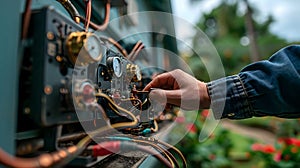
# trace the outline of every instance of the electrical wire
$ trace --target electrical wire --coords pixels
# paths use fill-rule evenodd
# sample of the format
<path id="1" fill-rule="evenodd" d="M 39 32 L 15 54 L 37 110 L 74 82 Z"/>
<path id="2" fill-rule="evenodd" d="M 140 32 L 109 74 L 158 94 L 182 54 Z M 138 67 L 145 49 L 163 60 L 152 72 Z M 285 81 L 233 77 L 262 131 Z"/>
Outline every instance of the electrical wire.
<path id="1" fill-rule="evenodd" d="M 105 98 L 108 102 L 113 111 L 122 116 L 119 111 L 121 111 L 125 113 L 131 117 L 133 121 L 137 120 L 135 116 L 132 113 L 125 109 L 121 107 L 116 104 L 115 103 L 109 96 L 103 93 L 96 93 L 95 95 L 96 97 L 100 97 Z"/>
<path id="2" fill-rule="evenodd" d="M 170 168 L 174 167 L 166 160 L 166 159 L 162 157 L 163 156 L 156 153 L 156 152 L 150 149 L 149 149 L 146 147 L 139 145 L 137 145 L 137 148 L 142 151 L 146 152 L 152 155 L 160 161 L 165 165 Z"/>
<path id="3" fill-rule="evenodd" d="M 163 146 L 164 146 L 165 149 L 167 149 L 171 150 L 177 154 L 178 154 L 178 155 L 181 159 L 183 162 L 183 164 L 184 168 L 187 168 L 187 163 L 185 158 L 181 152 L 181 151 L 176 148 L 173 146 L 167 143 L 153 138 L 145 137 L 138 137 L 138 138 L 153 142 L 155 142 Z"/>
<path id="4" fill-rule="evenodd" d="M 155 133 L 156 132 L 158 131 L 158 124 L 156 120 L 155 119 L 153 120 L 154 124 L 154 128 L 151 128 L 151 131 Z"/>
<path id="5" fill-rule="evenodd" d="M 168 167 L 174 167 L 175 163 L 178 168 L 179 166 L 177 165 L 179 165 L 174 157 L 171 153 L 167 152 L 159 146 L 153 143 L 147 141 L 141 140 L 136 140 L 136 142 L 137 142 L 150 145 L 151 146 L 160 152 L 164 154 L 164 155 L 168 160 L 169 162 L 164 161 L 159 155 L 151 153 L 154 156 L 160 160 L 166 165 L 168 165 Z M 101 93 L 97 93 L 96 96 L 98 96 L 107 99 L 110 105 L 114 106 L 114 108 L 110 107 L 114 110 L 119 109 L 117 110 L 121 110 L 129 115 L 134 119 L 137 120 L 133 114 L 119 106 L 114 103 L 110 98 L 110 97 L 105 94 Z M 92 132 L 93 133 L 89 134 L 91 136 L 85 138 L 79 142 L 77 147 L 80 149 L 84 149 L 82 148 L 85 147 L 87 143 L 90 139 L 91 138 L 98 136 L 100 133 L 105 131 L 105 128 L 101 128 L 97 130 Z M 133 122 L 135 127 L 138 123 L 137 121 L 133 121 L 132 123 L 120 123 L 112 124 L 111 127 L 116 129 L 121 128 L 128 128 Z M 158 127 L 157 122 L 154 121 L 155 129 L 154 127 L 153 131 L 157 131 Z M 146 149 L 141 148 L 141 149 L 146 150 Z M 149 152 L 151 151 L 146 151 Z"/>
<path id="6" fill-rule="evenodd" d="M 175 147 L 165 142 L 159 140 L 152 137 L 135 136 L 134 135 L 122 134 L 118 134 L 113 137 L 110 138 L 116 139 L 118 136 L 120 138 L 124 137 L 133 139 L 137 139 L 147 141 L 149 141 L 153 143 L 156 143 L 164 147 L 165 150 L 171 150 L 179 156 L 183 163 L 183 167 L 186 168 L 187 168 L 187 162 L 184 156 L 181 152 L 180 150 L 179 150 Z M 125 138 L 124 140 L 126 140 Z"/>
<path id="7" fill-rule="evenodd" d="M 123 56 L 127 58 L 128 56 L 127 52 L 117 41 L 112 38 L 108 37 L 110 38 L 104 37 L 100 37 L 101 40 L 107 42 L 108 42 L 115 46 L 119 51 L 120 52 L 121 52 Z"/>
<path id="8" fill-rule="evenodd" d="M 181 152 L 181 151 L 176 148 L 173 146 L 167 143 L 162 141 L 156 140 L 158 143 L 162 145 L 167 147 L 167 148 L 172 150 L 179 155 L 179 156 L 183 162 L 183 164 L 184 168 L 187 168 L 187 162 L 185 158 Z"/>
<path id="9" fill-rule="evenodd" d="M 88 151 L 92 150 L 92 152 L 90 152 L 94 157 L 107 155 L 110 154 L 114 153 L 131 151 L 135 150 L 139 150 L 145 152 L 154 156 L 155 157 L 165 165 L 168 167 L 172 168 L 174 167 L 174 163 L 173 165 L 172 162 L 171 158 L 165 158 L 159 153 L 156 152 L 164 151 L 160 147 L 154 144 L 147 144 L 147 145 L 152 147 L 155 151 L 148 148 L 140 144 L 145 144 L 147 143 L 137 143 L 133 141 L 128 140 L 130 141 L 118 140 L 108 139 L 96 145 L 91 146 L 93 147 L 88 147 Z"/>
<path id="10" fill-rule="evenodd" d="M 22 39 L 26 39 L 28 34 L 29 24 L 30 24 L 31 12 L 31 6 L 32 0 L 26 0 L 26 4 L 25 9 L 23 16 L 22 34 Z"/>
<path id="11" fill-rule="evenodd" d="M 43 167 L 49 167 L 55 165 L 65 165 L 83 152 L 94 137 L 100 136 L 109 130 L 116 129 L 134 127 L 138 126 L 138 122 L 134 115 L 125 109 L 116 105 L 107 95 L 100 93 L 96 95 L 106 98 L 116 109 L 118 109 L 132 117 L 133 121 L 131 122 L 118 123 L 103 127 L 89 133 L 89 135 L 80 140 L 76 146 L 71 146 L 65 149 L 61 149 L 55 152 L 48 154 L 43 154 L 38 157 L 25 159 L 23 158 L 14 157 L 6 153 L 0 148 L 0 163 L 1 163 L 7 166 L 14 167 L 32 167 L 36 168 Z M 168 167 L 173 167 L 175 166 L 180 167 L 173 155 L 169 152 L 160 147 L 153 142 L 157 142 L 162 145 L 168 147 L 173 150 L 181 156 L 186 168 L 186 162 L 183 156 L 179 150 L 172 146 L 166 143 L 157 140 L 141 138 L 139 139 L 133 139 L 132 141 L 137 143 L 146 144 L 152 147 L 163 154 L 167 159 L 164 158 L 160 155 L 149 149 L 142 146 L 138 146 L 134 145 L 138 149 L 151 154 L 158 159 Z"/>
<path id="12" fill-rule="evenodd" d="M 98 109 L 101 113 L 103 118 L 107 123 L 109 120 L 109 119 L 105 111 L 102 107 L 102 106 L 97 103 L 96 102 L 94 106 L 97 108 L 95 109 Z"/>
<path id="13" fill-rule="evenodd" d="M 173 168 L 174 166 L 175 168 L 175 165 L 179 168 L 179 165 L 176 159 L 175 158 L 169 151 L 165 150 L 161 147 L 155 144 L 148 141 L 140 140 L 138 140 L 134 139 L 133 142 L 136 142 L 140 144 L 147 145 L 151 146 L 152 147 L 164 155 L 171 164 Z"/>
<path id="14" fill-rule="evenodd" d="M 122 99 L 120 100 L 124 102 L 129 101 L 135 101 L 139 102 L 135 105 L 133 106 L 135 107 L 140 106 L 139 109 L 140 107 L 140 111 L 142 111 L 142 106 L 143 104 L 141 100 L 136 98 L 129 98 L 127 99 Z"/>
<path id="15" fill-rule="evenodd" d="M 125 109 L 122 108 L 116 105 L 107 95 L 101 93 L 97 96 L 101 96 L 107 99 L 116 109 L 120 110 L 125 113 L 131 117 L 133 121 L 129 122 L 118 123 L 112 124 L 108 126 L 102 127 L 94 131 L 93 131 L 87 136 L 80 140 L 76 146 L 71 146 L 66 149 L 61 149 L 55 152 L 48 154 L 43 154 L 37 157 L 33 158 L 23 158 L 15 157 L 10 155 L 5 152 L 0 148 L 0 163 L 10 167 L 16 167 L 21 168 L 25 167 L 30 168 L 49 167 L 55 165 L 64 165 L 72 160 L 77 156 L 81 154 L 94 137 L 102 134 L 111 130 L 116 129 L 135 127 L 138 126 L 138 121 L 135 116 Z"/>
<path id="16" fill-rule="evenodd" d="M 130 111 L 129 114 L 133 119 L 133 121 L 131 122 L 127 122 L 111 124 L 111 125 L 99 128 L 89 133 L 88 136 L 85 137 L 77 143 L 76 148 L 77 149 L 72 156 L 67 158 L 62 161 L 64 162 L 60 164 L 63 165 L 64 165 L 72 160 L 77 156 L 83 152 L 84 150 L 92 140 L 94 138 L 97 136 L 100 136 L 114 129 L 117 129 L 134 127 L 138 126 L 138 121 L 135 117 L 134 115 L 130 114 Z M 124 109 L 123 113 L 124 112 L 128 113 L 129 112 Z"/>
<path id="17" fill-rule="evenodd" d="M 168 151 L 169 147 L 168 149 L 164 148 L 165 146 L 160 146 L 155 143 L 159 142 L 156 140 L 157 141 L 153 141 L 152 137 L 151 139 L 143 137 L 135 137 L 131 135 L 125 135 L 121 134 L 119 135 L 108 137 L 95 137 L 99 139 L 96 140 L 107 141 L 115 141 L 117 140 L 122 141 L 135 142 L 139 144 L 150 146 L 157 150 L 159 152 L 163 154 L 169 161 L 173 167 L 180 167 L 178 162 L 174 156 L 173 154 Z M 159 144 L 161 145 L 161 143 L 158 143 Z M 173 148 L 175 148 L 174 146 Z"/>
<path id="18" fill-rule="evenodd" d="M 71 146 L 65 149 L 61 149 L 55 152 L 47 154 L 43 154 L 37 157 L 33 158 L 21 158 L 12 156 L 7 153 L 0 148 L 0 163 L 12 167 L 49 167 L 54 165 L 59 164 L 63 165 L 67 163 L 83 152 L 83 151 L 92 140 L 95 137 L 100 135 L 113 129 L 118 129 L 134 127 L 138 126 L 138 121 L 134 115 L 130 112 L 123 108 L 115 104 L 107 95 L 98 92 L 97 96 L 105 98 L 108 101 L 114 112 L 119 114 L 118 109 L 132 118 L 132 122 L 127 122 L 112 124 L 108 126 L 100 128 L 92 132 L 87 136 L 80 140 L 76 146 Z M 72 3 L 68 0 L 56 0 L 64 6 L 71 16 L 76 23 L 79 23 L 80 21 L 84 21 L 85 31 L 88 31 L 89 26 L 97 30 L 105 30 L 108 26 L 110 15 L 110 7 L 111 9 L 110 1 L 108 0 L 105 7 L 105 15 L 104 20 L 102 25 L 98 25 L 92 22 L 91 21 L 91 13 L 92 9 L 91 4 L 91 0 L 85 0 L 86 4 L 86 17 L 84 18 L 80 16 L 77 10 Z M 149 141 L 143 140 L 133 140 L 140 144 L 145 144 L 150 146 L 162 153 L 163 153 L 167 160 L 150 149 L 140 145 L 133 144 L 127 145 L 129 146 L 131 145 L 141 150 L 151 154 L 158 159 L 163 162 L 166 166 L 171 167 L 175 166 L 179 167 L 177 162 L 173 155 L 168 151 L 165 150 L 161 147 Z M 27 35 L 30 19 L 31 12 L 30 8 L 31 4 L 31 0 L 26 0 L 26 9 L 24 15 L 23 22 L 23 26 L 22 39 L 27 37 Z M 137 42 L 132 51 L 129 55 L 130 56 L 130 60 L 134 60 L 140 51 L 144 48 L 144 43 L 143 45 L 141 41 Z M 128 57 L 126 50 L 117 42 L 111 38 L 108 38 L 108 42 L 112 43 L 125 57 Z M 150 128 L 154 132 L 158 131 L 158 126 L 156 120 L 154 120 L 154 128 Z M 103 109 L 100 109 L 102 113 L 103 113 Z M 163 145 L 167 146 L 166 144 Z"/>

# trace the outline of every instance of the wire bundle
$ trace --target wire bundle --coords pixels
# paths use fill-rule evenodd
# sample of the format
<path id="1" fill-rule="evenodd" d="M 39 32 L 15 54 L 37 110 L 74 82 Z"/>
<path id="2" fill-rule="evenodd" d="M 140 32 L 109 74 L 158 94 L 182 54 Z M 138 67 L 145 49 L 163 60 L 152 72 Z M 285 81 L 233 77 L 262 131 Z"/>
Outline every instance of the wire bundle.
<path id="1" fill-rule="evenodd" d="M 96 97 L 100 97 L 106 99 L 112 110 L 118 115 L 124 117 L 124 115 L 130 118 L 130 122 L 126 122 L 111 124 L 108 122 L 108 125 L 95 130 L 89 133 L 89 135 L 84 137 L 75 145 L 50 153 L 46 153 L 33 158 L 21 158 L 10 155 L 0 148 L 0 164 L 10 167 L 25 168 L 35 168 L 59 166 L 63 166 L 84 152 L 90 152 L 91 155 L 95 157 L 115 153 L 137 150 L 143 151 L 154 156 L 155 157 L 168 167 L 181 167 L 173 154 L 174 152 L 180 157 L 183 162 L 183 166 L 187 168 L 186 160 L 180 151 L 174 147 L 164 142 L 151 138 L 130 135 L 126 135 L 104 136 L 115 129 L 123 129 L 134 128 L 139 125 L 138 119 L 129 111 L 115 104 L 111 98 L 105 94 L 97 92 Z M 105 14 L 102 25 L 98 25 L 91 21 L 92 4 L 92 0 L 83 0 L 85 4 L 85 17 L 81 16 L 70 0 L 57 0 L 70 14 L 73 20 L 77 23 L 84 23 L 85 32 L 89 31 L 89 27 L 94 28 L 92 29 L 102 31 L 107 28 L 110 18 L 110 11 L 111 7 L 110 0 L 107 0 L 105 7 Z M 127 52 L 118 42 L 111 38 L 104 38 L 100 38 L 114 45 L 123 55 L 125 57 L 132 61 L 134 61 L 141 50 L 146 46 L 140 41 L 135 44 L 131 52 L 128 55 Z M 24 13 L 22 39 L 26 39 L 28 32 L 31 12 L 30 8 L 32 0 L 26 0 L 26 8 Z M 156 120 L 154 120 L 154 128 L 151 128 L 152 133 L 158 131 L 158 126 Z M 94 138 L 100 139 L 100 143 L 96 145 L 90 145 L 90 144 Z M 99 110 L 105 115 L 105 111 L 99 106 Z"/>
<path id="2" fill-rule="evenodd" d="M 109 104 L 113 107 L 114 111 L 119 115 L 123 115 L 119 111 L 126 114 L 131 117 L 132 121 L 129 122 L 117 123 L 102 127 L 93 131 L 87 136 L 80 140 L 75 146 L 71 146 L 65 149 L 61 149 L 55 152 L 47 154 L 43 154 L 37 157 L 33 158 L 23 158 L 15 157 L 10 155 L 5 152 L 0 148 L 0 163 L 7 166 L 11 167 L 15 167 L 22 168 L 22 167 L 33 168 L 50 167 L 56 165 L 64 165 L 68 163 L 84 151 L 92 149 L 91 155 L 95 157 L 109 154 L 113 153 L 124 152 L 134 150 L 140 150 L 152 155 L 162 162 L 166 166 L 171 168 L 176 167 L 180 167 L 176 159 L 170 151 L 175 152 L 182 160 L 186 168 L 186 162 L 184 157 L 180 151 L 174 147 L 164 142 L 157 140 L 153 138 L 129 135 L 102 136 L 114 129 L 132 128 L 138 126 L 138 121 L 134 115 L 125 109 L 115 104 L 107 94 L 99 93 L 95 96 L 101 97 L 107 99 Z M 92 146 L 92 148 L 88 146 L 95 137 L 101 140 L 100 144 Z M 148 148 L 148 146 L 152 148 Z"/>
<path id="3" fill-rule="evenodd" d="M 124 144 L 126 144 L 131 143 L 136 145 L 134 146 L 138 146 L 140 145 L 145 147 L 146 146 L 152 147 L 152 152 L 146 152 L 150 154 L 151 154 L 167 166 L 172 168 L 175 167 L 180 167 L 179 163 L 175 157 L 171 152 L 175 153 L 179 156 L 182 161 L 183 165 L 183 167 L 187 167 L 187 163 L 184 156 L 183 155 L 178 149 L 173 146 L 169 144 L 150 137 L 146 137 L 129 135 L 121 134 L 123 135 L 117 135 L 109 137 L 99 137 L 98 140 L 103 141 L 109 144 L 108 142 L 109 140 L 112 144 L 118 142 L 128 142 Z M 117 153 L 115 148 L 104 148 L 108 146 L 101 146 L 101 144 L 97 146 L 96 147 L 96 148 L 100 146 L 100 150 L 101 149 L 105 151 L 103 148 L 107 149 L 113 153 Z M 93 149 L 95 153 L 99 153 L 99 147 L 98 150 Z M 160 157 L 156 156 L 160 154 Z"/>

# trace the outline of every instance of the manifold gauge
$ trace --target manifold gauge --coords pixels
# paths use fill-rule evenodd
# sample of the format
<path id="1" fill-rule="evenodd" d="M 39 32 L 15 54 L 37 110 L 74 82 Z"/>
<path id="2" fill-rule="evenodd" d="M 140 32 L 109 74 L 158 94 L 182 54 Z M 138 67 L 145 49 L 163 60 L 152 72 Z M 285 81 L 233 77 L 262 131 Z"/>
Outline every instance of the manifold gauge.
<path id="1" fill-rule="evenodd" d="M 109 67 L 109 68 L 113 73 L 113 75 L 119 78 L 120 77 L 121 77 L 123 72 L 121 60 L 119 57 L 110 57 L 107 59 L 107 63 Z"/>
<path id="2" fill-rule="evenodd" d="M 67 45 L 68 55 L 69 59 L 73 65 L 88 65 L 86 64 L 97 62 L 101 60 L 106 50 L 104 46 L 102 45 L 100 40 L 95 34 L 88 32 L 73 32 L 68 36 L 66 44 Z"/>
<path id="3" fill-rule="evenodd" d="M 92 34 L 92 35 L 87 36 L 86 42 L 84 46 L 84 47 L 88 54 L 91 58 L 91 59 L 95 61 L 99 61 L 102 57 L 103 53 L 102 55 L 103 50 L 104 50 L 102 45 L 101 44 L 99 39 L 96 35 Z"/>

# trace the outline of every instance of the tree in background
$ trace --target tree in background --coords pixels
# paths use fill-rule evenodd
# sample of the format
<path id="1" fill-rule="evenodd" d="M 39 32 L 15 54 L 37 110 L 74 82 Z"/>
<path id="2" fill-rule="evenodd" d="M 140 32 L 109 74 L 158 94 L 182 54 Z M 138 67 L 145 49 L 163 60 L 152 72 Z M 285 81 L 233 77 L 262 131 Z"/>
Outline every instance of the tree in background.
<path id="1" fill-rule="evenodd" d="M 273 18 L 270 16 L 263 22 L 258 22 L 252 17 L 259 15 L 259 11 L 257 10 L 246 1 L 239 1 L 232 3 L 233 1 L 223 0 L 221 4 L 209 13 L 203 15 L 198 22 L 197 25 L 211 40 L 215 46 L 220 56 L 223 63 L 226 75 L 232 75 L 237 73 L 246 65 L 256 60 L 266 59 L 276 51 L 282 47 L 287 45 L 286 41 L 271 33 L 269 30 L 270 25 L 274 22 Z M 199 59 L 197 55 L 194 54 L 187 60 L 194 73 L 198 79 L 206 81 L 210 80 L 207 74 L 205 66 Z M 193 44 L 196 49 L 197 46 L 197 39 L 193 39 Z M 241 12 L 240 8 L 243 4 L 245 8 L 245 13 Z M 256 58 L 251 59 L 250 54 L 252 53 L 256 53 Z M 256 44 L 251 46 L 251 42 Z M 253 51 L 256 47 L 258 51 Z"/>

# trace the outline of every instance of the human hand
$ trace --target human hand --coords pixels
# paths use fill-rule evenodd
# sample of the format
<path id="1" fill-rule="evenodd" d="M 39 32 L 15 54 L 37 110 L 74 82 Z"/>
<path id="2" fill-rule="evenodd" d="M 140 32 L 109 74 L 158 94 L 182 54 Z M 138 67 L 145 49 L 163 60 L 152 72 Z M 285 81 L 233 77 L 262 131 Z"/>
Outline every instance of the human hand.
<path id="1" fill-rule="evenodd" d="M 153 88 L 149 95 L 150 99 L 164 104 L 169 103 L 180 107 L 185 110 L 195 110 L 209 108 L 210 104 L 210 98 L 208 94 L 207 88 L 205 83 L 200 81 L 196 79 L 192 76 L 178 69 L 172 71 L 161 74 L 155 77 L 143 90 L 148 91 Z"/>

